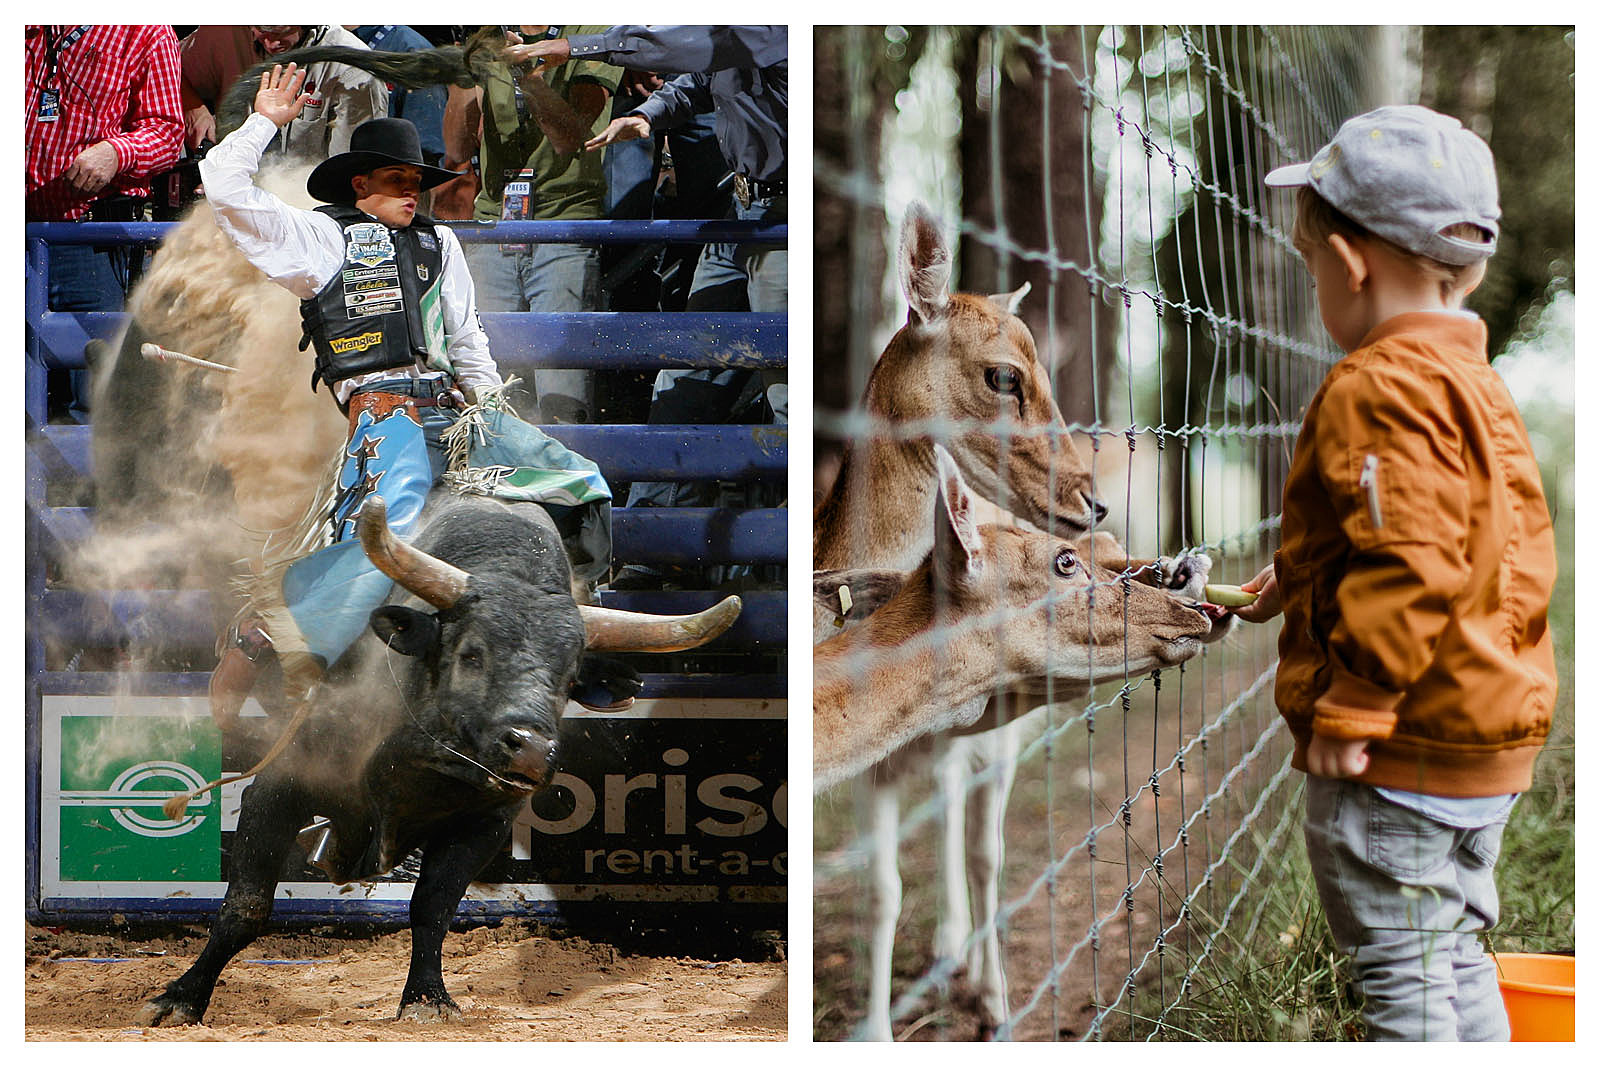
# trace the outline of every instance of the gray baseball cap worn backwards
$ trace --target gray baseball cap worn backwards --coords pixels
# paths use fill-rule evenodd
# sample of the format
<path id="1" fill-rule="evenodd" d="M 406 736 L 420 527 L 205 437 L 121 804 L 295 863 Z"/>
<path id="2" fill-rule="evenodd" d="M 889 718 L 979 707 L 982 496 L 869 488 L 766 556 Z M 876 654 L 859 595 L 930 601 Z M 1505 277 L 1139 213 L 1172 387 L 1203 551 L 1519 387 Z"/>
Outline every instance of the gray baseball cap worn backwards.
<path id="1" fill-rule="evenodd" d="M 1500 213 L 1493 157 L 1486 143 L 1454 119 L 1417 105 L 1386 106 L 1345 121 L 1333 140 L 1309 161 L 1271 170 L 1264 182 L 1273 188 L 1307 185 L 1353 221 L 1409 251 L 1451 265 L 1468 265 L 1489 257 L 1495 249 Z M 1486 243 L 1447 236 L 1442 231 L 1460 222 L 1478 226 L 1490 236 Z"/>

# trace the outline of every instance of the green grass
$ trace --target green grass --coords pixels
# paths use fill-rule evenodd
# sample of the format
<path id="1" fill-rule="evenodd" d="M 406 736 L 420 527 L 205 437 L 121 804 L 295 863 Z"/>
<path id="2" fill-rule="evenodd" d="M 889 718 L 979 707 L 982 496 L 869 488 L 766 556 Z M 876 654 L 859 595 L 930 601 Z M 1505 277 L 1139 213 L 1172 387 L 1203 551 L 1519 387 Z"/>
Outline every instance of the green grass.
<path id="1" fill-rule="evenodd" d="M 1315 890 L 1298 832 L 1286 838 L 1281 862 L 1268 883 L 1250 941 L 1239 940 L 1250 924 L 1235 917 L 1197 969 L 1187 997 L 1167 1010 L 1158 1037 L 1169 1040 L 1252 1041 L 1360 1039 L 1360 999 L 1349 984 L 1348 962 L 1333 945 Z M 1558 517 L 1556 529 L 1562 572 L 1551 606 L 1550 621 L 1555 638 L 1560 690 L 1549 740 L 1536 765 L 1533 786 L 1520 799 L 1508 823 L 1496 871 L 1502 912 L 1497 928 L 1484 937 L 1492 951 L 1571 953 L 1575 947 L 1574 550 L 1573 523 L 1570 514 Z M 1107 1038 L 1149 1035 L 1162 1008 L 1153 999 L 1136 1002 L 1133 1019 L 1108 1020 Z M 1203 941 L 1215 927 L 1203 914 L 1193 920 L 1196 941 Z"/>

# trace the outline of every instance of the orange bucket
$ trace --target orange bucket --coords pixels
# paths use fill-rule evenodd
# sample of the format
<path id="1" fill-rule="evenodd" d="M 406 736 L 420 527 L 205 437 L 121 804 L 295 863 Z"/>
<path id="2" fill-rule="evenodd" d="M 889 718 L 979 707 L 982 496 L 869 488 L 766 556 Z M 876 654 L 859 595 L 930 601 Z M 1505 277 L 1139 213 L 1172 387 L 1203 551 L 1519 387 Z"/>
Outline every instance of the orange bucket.
<path id="1" fill-rule="evenodd" d="M 1575 956 L 1522 953 L 1504 953 L 1493 956 L 1498 970 L 1500 988 L 1509 1018 L 1512 1041 L 1570 1042 L 1575 1040 Z"/>

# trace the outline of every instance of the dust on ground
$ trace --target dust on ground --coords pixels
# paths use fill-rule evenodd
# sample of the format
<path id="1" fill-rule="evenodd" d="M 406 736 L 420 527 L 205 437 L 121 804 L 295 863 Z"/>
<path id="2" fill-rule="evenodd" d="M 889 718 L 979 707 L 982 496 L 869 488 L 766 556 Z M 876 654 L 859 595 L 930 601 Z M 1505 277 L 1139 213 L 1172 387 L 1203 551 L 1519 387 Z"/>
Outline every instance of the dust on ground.
<path id="1" fill-rule="evenodd" d="M 354 936 L 335 932 L 279 932 L 257 939 L 226 968 L 202 1025 L 167 1028 L 139 1027 L 134 1020 L 142 1004 L 190 966 L 206 941 L 202 927 L 167 927 L 165 933 L 88 932 L 30 926 L 26 928 L 25 1039 L 46 1041 L 780 1041 L 787 1037 L 787 968 L 780 945 L 748 942 L 744 957 L 707 959 L 643 954 L 534 923 L 510 922 L 446 935 L 444 981 L 464 1014 L 458 1022 L 406 1023 L 395 1019 L 411 951 L 406 930 Z"/>

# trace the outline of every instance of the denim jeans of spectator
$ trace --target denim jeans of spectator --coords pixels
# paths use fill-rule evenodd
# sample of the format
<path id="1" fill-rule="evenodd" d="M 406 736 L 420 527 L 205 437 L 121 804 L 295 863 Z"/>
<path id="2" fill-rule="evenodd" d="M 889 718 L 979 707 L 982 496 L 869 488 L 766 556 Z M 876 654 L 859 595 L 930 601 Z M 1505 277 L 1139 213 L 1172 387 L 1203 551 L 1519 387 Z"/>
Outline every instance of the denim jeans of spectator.
<path id="1" fill-rule="evenodd" d="M 659 371 L 653 389 L 649 421 L 653 424 L 720 424 L 739 420 L 756 391 L 763 392 L 774 423 L 787 424 L 786 375 L 781 371 L 762 372 L 707 368 Z M 787 250 L 782 246 L 723 243 L 706 245 L 697 267 L 688 305 L 689 311 L 721 311 L 784 312 L 787 307 Z M 641 482 L 631 487 L 627 506 L 713 506 L 716 487 L 703 483 Z M 735 205 L 735 218 L 748 221 L 786 222 L 786 197 L 754 201 L 747 207 Z"/>
<path id="2" fill-rule="evenodd" d="M 1478 934 L 1495 926 L 1499 909 L 1494 875 L 1505 819 L 1483 827 L 1451 827 L 1388 800 L 1368 785 L 1307 775 L 1305 837 L 1311 866 L 1336 945 L 1352 957 L 1353 976 L 1365 999 L 1363 1014 L 1370 1040 L 1505 1041 L 1510 1034 L 1493 960 L 1485 954 Z"/>
<path id="3" fill-rule="evenodd" d="M 56 245 L 49 250 L 48 304 L 51 310 L 69 312 L 122 311 L 124 307 L 127 249 L 101 251 L 86 245 Z M 91 375 L 89 371 L 74 370 L 67 373 L 70 400 L 66 390 L 61 391 L 62 406 L 71 420 L 80 423 L 89 422 Z"/>
<path id="4" fill-rule="evenodd" d="M 471 244 L 463 246 L 475 286 L 479 312 L 567 312 L 597 310 L 601 307 L 599 247 L 562 244 L 534 244 L 524 251 L 508 252 L 493 244 Z M 587 370 L 537 368 L 533 373 L 533 388 L 538 404 L 536 423 L 586 423 L 592 421 L 596 410 L 594 372 Z"/>
<path id="5" fill-rule="evenodd" d="M 606 214 L 611 219 L 704 219 L 724 217 L 732 209 L 731 182 L 716 134 L 714 114 L 702 114 L 665 134 L 666 149 L 656 137 L 621 142 L 606 148 L 604 162 L 607 184 Z M 615 311 L 676 311 L 685 307 L 702 247 L 675 243 L 650 246 L 605 246 L 607 309 Z M 613 117 L 625 115 L 646 98 L 619 93 L 614 102 Z M 668 150 L 670 154 L 672 181 L 660 182 Z"/>

